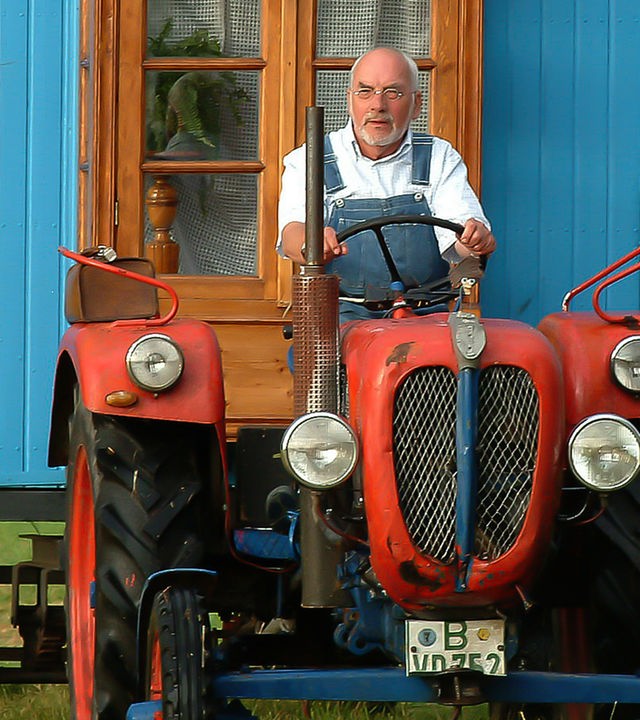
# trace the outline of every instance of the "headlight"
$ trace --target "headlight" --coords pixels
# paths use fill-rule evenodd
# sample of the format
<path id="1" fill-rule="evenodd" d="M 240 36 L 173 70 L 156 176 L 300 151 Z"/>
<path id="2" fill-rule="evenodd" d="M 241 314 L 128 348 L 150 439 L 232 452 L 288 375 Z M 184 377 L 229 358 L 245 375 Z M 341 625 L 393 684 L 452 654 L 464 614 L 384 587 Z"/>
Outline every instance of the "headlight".
<path id="1" fill-rule="evenodd" d="M 178 381 L 183 371 L 184 361 L 180 348 L 167 336 L 158 334 L 144 336 L 131 345 L 126 355 L 126 364 L 130 376 L 137 385 L 148 391 L 157 392 L 169 389 Z"/>
<path id="2" fill-rule="evenodd" d="M 283 463 L 292 475 L 302 484 L 313 489 L 326 489 L 336 486 L 348 478 L 355 468 L 358 458 L 358 449 L 356 437 L 347 423 L 336 415 L 326 412 L 316 412 L 299 417 L 292 423 L 284 434 L 281 447 Z"/>
<path id="3" fill-rule="evenodd" d="M 571 468 L 580 481 L 589 489 L 605 492 L 621 489 L 631 482 L 636 476 L 640 467 L 640 435 L 632 424 L 619 416 L 602 414 L 589 417 L 582 421 L 574 430 L 569 440 L 569 460 Z"/>
<path id="4" fill-rule="evenodd" d="M 640 336 L 633 336 L 624 339 L 615 347 L 611 355 L 611 369 L 614 379 L 625 389 L 634 393 L 640 393 Z"/>

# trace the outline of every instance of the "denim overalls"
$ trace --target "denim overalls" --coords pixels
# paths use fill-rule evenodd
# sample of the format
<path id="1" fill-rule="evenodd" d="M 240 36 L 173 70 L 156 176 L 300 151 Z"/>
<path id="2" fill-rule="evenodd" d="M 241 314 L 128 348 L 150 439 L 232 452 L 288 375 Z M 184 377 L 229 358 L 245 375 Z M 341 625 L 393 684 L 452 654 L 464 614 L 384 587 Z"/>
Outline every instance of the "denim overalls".
<path id="1" fill-rule="evenodd" d="M 450 266 L 441 256 L 436 238 L 432 227 L 421 225 L 397 225 L 385 228 L 383 232 L 405 287 L 413 287 L 447 276 Z M 342 295 L 363 299 L 367 287 L 388 288 L 391 279 L 376 237 L 371 231 L 355 235 L 348 240 L 349 253 L 326 264 L 326 271 L 340 276 L 340 291 Z M 431 211 L 423 193 L 418 191 L 386 198 L 339 198 L 334 201 L 326 224 L 339 232 L 355 224 L 375 217 L 407 214 L 430 215 Z M 412 163 L 412 184 L 428 186 L 433 139 L 428 135 L 414 133 L 412 139 L 413 158 Z M 333 194 L 345 188 L 329 138 L 325 136 L 324 169 L 325 187 L 328 194 Z M 340 323 L 359 318 L 381 317 L 385 311 L 369 310 L 359 303 L 340 300 Z"/>

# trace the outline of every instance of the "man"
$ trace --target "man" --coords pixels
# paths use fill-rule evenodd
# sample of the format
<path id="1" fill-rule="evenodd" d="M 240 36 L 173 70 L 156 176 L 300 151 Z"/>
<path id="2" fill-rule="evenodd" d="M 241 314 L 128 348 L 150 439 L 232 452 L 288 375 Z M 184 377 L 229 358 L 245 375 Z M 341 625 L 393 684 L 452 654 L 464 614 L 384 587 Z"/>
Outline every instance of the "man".
<path id="1" fill-rule="evenodd" d="M 431 215 L 463 224 L 464 231 L 459 238 L 450 231 L 422 226 L 393 226 L 386 231 L 385 236 L 405 284 L 412 287 L 446 276 L 449 264 L 471 254 L 489 254 L 495 250 L 496 243 L 480 204 L 468 182 L 466 168 L 460 156 L 448 142 L 438 138 L 411 133 L 410 123 L 420 115 L 422 98 L 418 85 L 418 70 L 413 59 L 394 49 L 380 47 L 365 53 L 352 66 L 347 94 L 349 121 L 345 127 L 328 135 L 325 140 L 325 204 L 324 257 L 327 269 L 340 277 L 341 293 L 355 301 L 364 297 L 367 287 L 388 285 L 389 276 L 380 250 L 363 232 L 342 245 L 337 242 L 337 232 L 363 220 L 385 215 L 416 214 Z M 285 156 L 279 210 L 280 235 L 277 247 L 279 253 L 298 263 L 304 263 L 305 151 L 302 146 Z M 353 312 L 345 314 L 341 303 L 341 320 L 369 315 L 352 301 Z"/>

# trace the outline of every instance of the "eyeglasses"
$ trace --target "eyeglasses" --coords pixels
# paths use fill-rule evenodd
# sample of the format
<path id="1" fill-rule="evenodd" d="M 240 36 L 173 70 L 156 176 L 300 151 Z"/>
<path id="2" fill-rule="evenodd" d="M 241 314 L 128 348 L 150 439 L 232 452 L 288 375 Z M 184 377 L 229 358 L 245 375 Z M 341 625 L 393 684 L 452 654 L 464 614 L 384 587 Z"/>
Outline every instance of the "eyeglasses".
<path id="1" fill-rule="evenodd" d="M 369 87 L 364 87 L 357 90 L 350 90 L 351 94 L 362 100 L 368 100 L 374 95 L 381 95 L 391 101 L 397 100 L 405 95 L 406 93 L 395 88 L 391 87 L 383 89 L 376 89 Z"/>

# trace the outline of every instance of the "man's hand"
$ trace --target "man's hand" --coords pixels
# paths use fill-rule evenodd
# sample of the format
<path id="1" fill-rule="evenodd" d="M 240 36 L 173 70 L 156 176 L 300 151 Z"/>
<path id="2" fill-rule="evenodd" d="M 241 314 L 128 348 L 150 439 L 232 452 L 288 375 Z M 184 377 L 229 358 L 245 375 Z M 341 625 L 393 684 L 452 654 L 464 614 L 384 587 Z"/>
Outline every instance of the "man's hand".
<path id="1" fill-rule="evenodd" d="M 496 241 L 492 233 L 484 224 L 473 218 L 466 221 L 462 235 L 460 235 L 456 245 L 456 249 L 460 255 L 464 256 L 470 254 L 487 255 L 493 252 L 496 247 Z"/>
<path id="2" fill-rule="evenodd" d="M 334 229 L 330 227 L 324 227 L 324 261 L 326 263 L 339 256 L 348 254 L 348 248 L 346 244 L 340 244 L 337 239 L 337 235 Z"/>
<path id="3" fill-rule="evenodd" d="M 305 228 L 304 223 L 296 222 L 291 222 L 285 226 L 282 235 L 282 243 L 286 256 L 290 259 L 299 264 L 304 264 L 305 260 L 303 252 L 303 248 L 305 237 Z M 335 229 L 325 226 L 323 234 L 323 254 L 325 263 L 336 257 L 347 254 L 348 250 L 347 245 L 338 243 Z"/>

